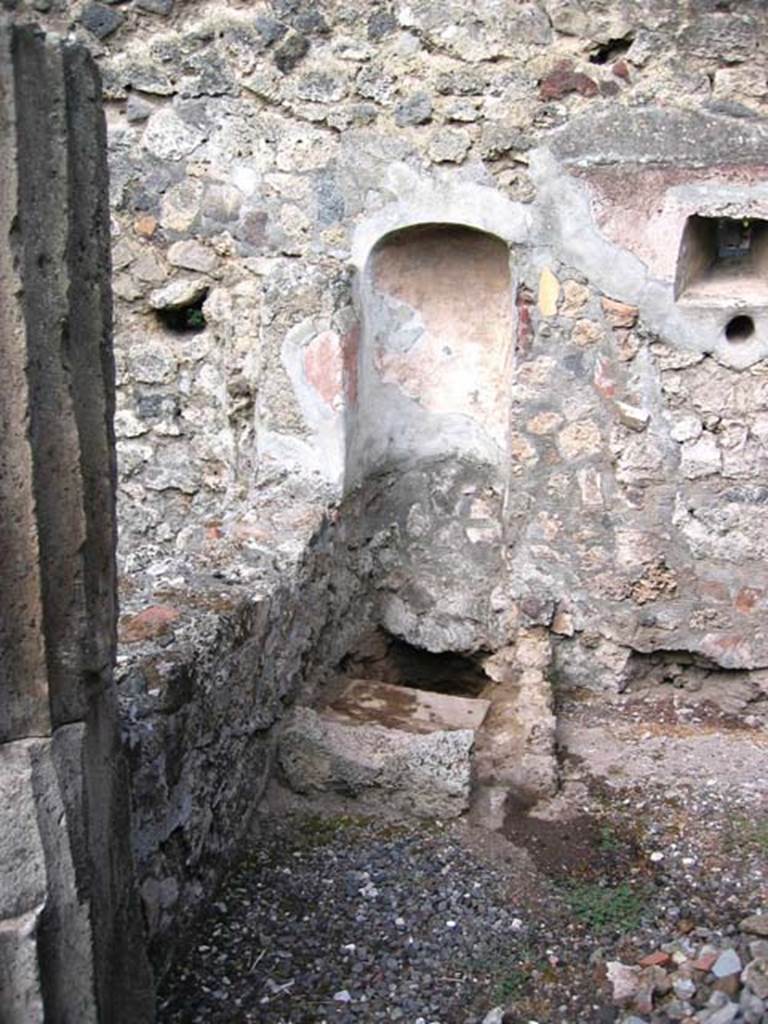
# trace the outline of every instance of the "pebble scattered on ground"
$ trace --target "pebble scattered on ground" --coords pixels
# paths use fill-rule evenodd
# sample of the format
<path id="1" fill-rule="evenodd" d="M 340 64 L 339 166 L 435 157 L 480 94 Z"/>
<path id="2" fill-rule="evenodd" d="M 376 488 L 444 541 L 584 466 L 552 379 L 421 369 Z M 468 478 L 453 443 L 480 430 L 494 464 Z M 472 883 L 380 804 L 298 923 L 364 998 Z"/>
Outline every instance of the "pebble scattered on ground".
<path id="1" fill-rule="evenodd" d="M 311 813 L 261 815 L 251 853 L 215 896 L 207 919 L 198 923 L 190 947 L 164 979 L 159 998 L 158 1024 L 375 1024 L 386 1020 L 406 1024 L 768 1024 L 768 807 L 764 785 L 764 739 L 746 730 L 717 734 L 729 751 L 726 764 L 696 761 L 678 722 L 662 728 L 656 708 L 634 707 L 639 719 L 617 743 L 626 764 L 640 764 L 643 770 L 614 777 L 611 761 L 599 760 L 606 743 L 595 709 L 578 707 L 585 737 L 601 744 L 593 758 L 588 742 L 562 764 L 569 795 L 557 813 L 543 817 L 510 808 L 501 835 L 465 823 L 395 825 L 339 815 L 324 818 Z M 646 772 L 646 725 L 664 744 L 656 770 Z M 700 745 L 710 734 L 705 724 L 691 735 Z"/>
<path id="2" fill-rule="evenodd" d="M 726 940 L 714 938 L 704 929 L 697 929 L 690 935 L 665 944 L 634 966 L 615 961 L 607 963 L 607 976 L 612 985 L 614 1002 L 627 1011 L 620 1018 L 621 1024 L 671 1024 L 676 1021 L 686 1024 L 768 1024 L 768 913 L 746 917 L 740 924 L 740 934 Z"/>
<path id="3" fill-rule="evenodd" d="M 397 1021 L 422 1024 L 479 1024 L 503 995 L 497 982 L 519 961 L 525 926 L 505 897 L 502 877 L 437 828 L 428 832 L 396 827 L 389 832 L 310 819 L 298 827 L 274 827 L 264 834 L 258 851 L 229 881 L 185 963 L 175 970 L 161 996 L 160 1024 L 237 1021 L 264 1024 Z"/>

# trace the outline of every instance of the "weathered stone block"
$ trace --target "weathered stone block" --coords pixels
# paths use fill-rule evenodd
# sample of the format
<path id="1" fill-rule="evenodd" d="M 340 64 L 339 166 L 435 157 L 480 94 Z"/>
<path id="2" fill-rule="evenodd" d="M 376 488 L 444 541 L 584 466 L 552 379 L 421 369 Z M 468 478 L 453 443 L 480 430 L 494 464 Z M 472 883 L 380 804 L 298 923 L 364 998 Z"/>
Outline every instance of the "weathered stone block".
<path id="1" fill-rule="evenodd" d="M 45 1024 L 41 982 L 37 953 L 37 935 L 39 926 L 40 908 L 13 919 L 0 921 L 0 1011 L 3 1024 Z"/>
<path id="2" fill-rule="evenodd" d="M 159 160 L 177 161 L 189 155 L 200 145 L 204 137 L 203 132 L 194 126 L 187 123 L 171 108 L 162 108 L 150 116 L 142 138 L 142 145 L 151 156 Z"/>
<path id="3" fill-rule="evenodd" d="M 194 303 L 205 295 L 208 285 L 205 281 L 183 278 L 171 282 L 163 288 L 152 292 L 149 299 L 150 306 L 157 310 L 175 310 L 184 308 Z"/>
<path id="4" fill-rule="evenodd" d="M 426 124 L 432 119 L 432 102 L 429 94 L 420 92 L 405 99 L 396 105 L 395 112 L 395 122 L 400 127 Z"/>
<path id="5" fill-rule="evenodd" d="M 461 129 L 442 128 L 433 135 L 429 148 L 429 156 L 436 163 L 462 163 L 471 145 L 471 141 L 467 133 Z"/>
<path id="6" fill-rule="evenodd" d="M 715 438 L 712 434 L 703 434 L 698 439 L 684 442 L 681 451 L 681 471 L 688 479 L 698 479 L 720 472 L 722 465 L 722 457 Z"/>
<path id="7" fill-rule="evenodd" d="M 475 732 L 487 710 L 487 702 L 457 698 L 377 683 L 356 683 L 344 696 L 322 712 L 300 706 L 293 712 L 282 731 L 278 759 L 291 787 L 301 793 L 333 792 L 360 799 L 361 803 L 386 801 L 392 810 L 421 817 L 454 817 L 468 808 L 471 771 L 470 757 Z"/>

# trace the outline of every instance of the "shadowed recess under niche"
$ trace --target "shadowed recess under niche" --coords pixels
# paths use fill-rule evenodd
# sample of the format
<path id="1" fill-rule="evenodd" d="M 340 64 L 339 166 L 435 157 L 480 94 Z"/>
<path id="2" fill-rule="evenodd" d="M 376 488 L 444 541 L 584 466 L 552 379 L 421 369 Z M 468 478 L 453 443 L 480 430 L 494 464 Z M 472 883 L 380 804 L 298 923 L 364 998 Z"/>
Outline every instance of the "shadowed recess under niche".
<path id="1" fill-rule="evenodd" d="M 356 648 L 345 656 L 340 666 L 342 673 L 352 678 L 376 680 L 412 688 L 465 697 L 479 697 L 490 680 L 473 658 L 451 652 L 435 653 L 418 648 L 380 630 L 374 630 L 364 637 Z"/>

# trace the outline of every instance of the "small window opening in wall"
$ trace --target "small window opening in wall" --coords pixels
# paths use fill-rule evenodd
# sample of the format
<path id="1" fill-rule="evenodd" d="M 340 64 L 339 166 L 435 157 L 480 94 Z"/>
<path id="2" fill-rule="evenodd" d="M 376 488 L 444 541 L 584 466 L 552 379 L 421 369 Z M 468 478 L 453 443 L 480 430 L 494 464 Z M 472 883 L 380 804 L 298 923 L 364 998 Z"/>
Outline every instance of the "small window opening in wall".
<path id="1" fill-rule="evenodd" d="M 165 328 L 175 333 L 196 333 L 202 331 L 206 326 L 206 321 L 203 306 L 208 294 L 207 290 L 188 304 L 163 308 L 156 311 L 157 317 Z"/>
<path id="2" fill-rule="evenodd" d="M 716 303 L 740 300 L 765 301 L 768 296 L 768 222 L 755 218 L 706 217 L 695 215 L 688 218 L 684 229 L 679 251 L 675 287 L 675 297 L 708 301 Z"/>
<path id="3" fill-rule="evenodd" d="M 748 340 L 754 334 L 755 326 L 752 317 L 745 315 L 737 315 L 728 321 L 725 328 L 725 336 L 728 341 L 736 343 Z"/>

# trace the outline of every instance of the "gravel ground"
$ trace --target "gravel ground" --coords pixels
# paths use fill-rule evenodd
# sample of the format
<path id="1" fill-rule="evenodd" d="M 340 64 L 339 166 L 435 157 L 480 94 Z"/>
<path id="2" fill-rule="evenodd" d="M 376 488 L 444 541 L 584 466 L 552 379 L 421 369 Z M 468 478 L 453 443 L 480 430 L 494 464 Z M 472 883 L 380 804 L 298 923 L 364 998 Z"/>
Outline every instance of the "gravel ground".
<path id="1" fill-rule="evenodd" d="M 493 1003 L 495 980 L 508 963 L 518 962 L 523 942 L 523 922 L 506 897 L 503 873 L 471 855 L 461 843 L 437 826 L 427 831 L 359 823 L 343 818 L 312 818 L 263 823 L 258 852 L 231 877 L 193 949 L 163 994 L 160 1017 L 162 1022 L 254 1021 L 278 1024 L 329 1021 L 473 1022 L 481 1020 Z"/>
<path id="2" fill-rule="evenodd" d="M 636 728 L 623 739 L 595 741 L 596 715 L 584 708 L 569 726 L 577 753 L 563 760 L 566 793 L 548 815 L 533 817 L 510 804 L 502 835 L 466 823 L 395 825 L 332 814 L 284 813 L 259 818 L 251 854 L 230 877 L 160 991 L 158 1024 L 247 1024 L 402 1021 L 406 1024 L 478 1024 L 496 1007 L 507 1007 L 487 1019 L 495 1024 L 604 1024 L 620 1019 L 605 964 L 616 959 L 631 966 L 671 943 L 727 948 L 738 941 L 740 919 L 768 909 L 768 804 L 763 782 L 765 747 L 758 732 L 729 730 L 723 737 L 732 771 L 705 758 L 696 769 L 690 753 L 713 735 L 709 724 L 692 733 L 672 723 L 666 737 L 660 732 L 658 707 L 632 715 L 653 723 L 662 758 L 652 760 L 656 770 L 642 778 L 640 751 L 648 752 L 648 729 Z M 624 744 L 622 765 L 635 765 L 635 772 L 616 775 L 611 744 Z"/>

